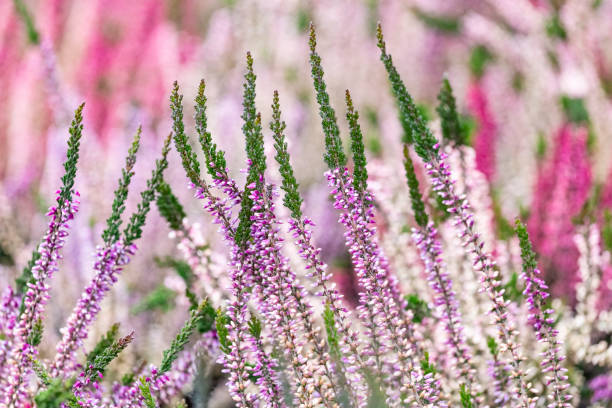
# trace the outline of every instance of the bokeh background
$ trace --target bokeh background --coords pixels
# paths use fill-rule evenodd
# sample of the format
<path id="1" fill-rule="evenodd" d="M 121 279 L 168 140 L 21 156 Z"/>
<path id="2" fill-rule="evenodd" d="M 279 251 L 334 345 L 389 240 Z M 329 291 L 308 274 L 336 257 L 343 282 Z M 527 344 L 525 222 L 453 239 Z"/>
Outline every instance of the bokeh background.
<path id="1" fill-rule="evenodd" d="M 609 210 L 612 203 L 612 185 L 609 175 L 612 140 L 612 2 L 605 0 L 310 0 L 138 0 L 17 0 L 0 2 L 0 287 L 12 281 L 20 272 L 47 225 L 44 214 L 59 183 L 69 120 L 78 103 L 85 101 L 85 126 L 77 185 L 83 201 L 59 273 L 55 276 L 42 353 L 53 345 L 81 290 L 92 275 L 93 253 L 110 210 L 112 196 L 128 146 L 139 124 L 143 126 L 143 141 L 127 211 L 134 209 L 164 138 L 171 130 L 168 96 L 176 79 L 185 95 L 187 130 L 193 136 L 193 101 L 200 78 L 207 79 L 209 125 L 214 138 L 226 152 L 231 171 L 241 182 L 245 156 L 241 137 L 242 85 L 247 50 L 253 54 L 257 77 L 257 103 L 265 124 L 270 121 L 272 92 L 279 89 L 293 159 L 309 213 L 322 226 L 316 238 L 341 283 L 352 283 L 341 236 L 324 184 L 323 142 L 308 62 L 308 25 L 314 21 L 330 93 L 344 131 L 344 90 L 350 89 L 360 114 L 370 160 L 387 166 L 377 174 L 402 183 L 400 137 L 401 131 L 385 71 L 376 48 L 376 23 L 381 21 L 388 49 L 408 88 L 437 129 L 436 98 L 443 75 L 450 79 L 481 170 L 492 191 L 498 234 L 503 235 L 505 222 L 521 215 L 529 220 L 529 227 L 554 294 L 571 304 L 578 253 L 573 240 L 577 220 L 586 216 L 596 217 L 608 249 L 612 243 Z M 137 331 L 135 345 L 121 358 L 132 363 L 144 358 L 155 362 L 185 317 L 188 306 L 178 295 L 150 305 L 151 294 L 163 288 L 180 293 L 176 275 L 155 258 L 180 257 L 167 227 L 154 209 L 138 247 L 142 248 L 107 299 L 90 340 L 95 341 L 114 321 Z M 203 237 L 214 246 L 216 230 L 192 198 L 176 154 L 172 153 L 166 178 L 187 209 L 190 221 L 200 223 Z M 269 176 L 278 177 L 273 165 Z"/>

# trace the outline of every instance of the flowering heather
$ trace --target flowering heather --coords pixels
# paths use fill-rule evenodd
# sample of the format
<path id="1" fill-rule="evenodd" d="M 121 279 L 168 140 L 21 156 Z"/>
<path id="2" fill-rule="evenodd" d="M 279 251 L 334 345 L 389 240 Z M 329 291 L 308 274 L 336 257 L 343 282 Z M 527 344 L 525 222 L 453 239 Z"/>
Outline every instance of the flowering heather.
<path id="1" fill-rule="evenodd" d="M 0 4 L 0 85 L 7 91 L 0 108 L 0 195 L 0 408 L 151 408 L 224 407 L 257 408 L 612 407 L 612 271 L 612 183 L 609 179 L 610 80 L 609 49 L 612 8 L 606 1 L 518 2 L 509 7 L 501 2 L 382 2 L 220 2 L 94 1 L 89 7 L 69 0 L 43 2 L 15 1 Z M 70 121 L 67 117 L 75 98 L 85 98 Z M 187 85 L 197 72 L 207 76 L 198 83 Z"/>

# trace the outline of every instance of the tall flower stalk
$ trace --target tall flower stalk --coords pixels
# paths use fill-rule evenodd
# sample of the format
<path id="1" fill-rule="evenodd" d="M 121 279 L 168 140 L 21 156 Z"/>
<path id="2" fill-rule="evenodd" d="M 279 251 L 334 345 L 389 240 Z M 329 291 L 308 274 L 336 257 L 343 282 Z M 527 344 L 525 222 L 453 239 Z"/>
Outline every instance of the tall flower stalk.
<path id="1" fill-rule="evenodd" d="M 272 103 L 273 119 L 270 125 L 275 143 L 276 159 L 279 165 L 282 182 L 281 188 L 285 191 L 283 202 L 286 208 L 290 210 L 289 230 L 295 240 L 300 255 L 306 263 L 307 277 L 312 279 L 312 286 L 318 296 L 322 297 L 333 315 L 334 326 L 337 331 L 339 344 L 342 355 L 340 361 L 339 376 L 345 378 L 350 388 L 349 395 L 354 406 L 364 406 L 367 402 L 367 388 L 364 376 L 365 365 L 361 358 L 358 335 L 350 326 L 350 313 L 342 303 L 342 296 L 333 284 L 329 283 L 331 276 L 327 271 L 327 267 L 320 258 L 320 249 L 316 248 L 312 240 L 312 232 L 310 228 L 314 227 L 314 223 L 302 213 L 301 207 L 303 200 L 300 194 L 290 161 L 287 144 L 284 132 L 286 125 L 281 119 L 281 115 L 278 92 L 275 90 Z"/>
<path id="2" fill-rule="evenodd" d="M 404 165 L 410 193 L 412 207 L 417 227 L 412 229 L 413 240 L 418 249 L 425 267 L 426 275 L 433 293 L 434 304 L 437 308 L 447 335 L 448 351 L 459 376 L 461 383 L 465 385 L 474 406 L 476 402 L 476 393 L 473 389 L 474 381 L 474 375 L 471 363 L 471 354 L 466 343 L 461 314 L 459 310 L 459 305 L 454 292 L 451 279 L 441 258 L 441 244 L 438 238 L 436 229 L 433 222 L 429 220 L 419 189 L 419 184 L 414 170 L 414 166 L 407 145 L 404 149 Z"/>
<path id="3" fill-rule="evenodd" d="M 484 243 L 474 228 L 474 221 L 469 202 L 455 192 L 453 176 L 446 161 L 447 155 L 440 151 L 440 145 L 426 125 L 423 118 L 404 86 L 393 64 L 391 57 L 387 52 L 380 25 L 378 25 L 378 46 L 381 52 L 381 59 L 387 70 L 403 123 L 406 122 L 404 142 L 414 142 L 414 149 L 425 163 L 425 168 L 431 182 L 432 188 L 441 199 L 448 213 L 454 217 L 455 224 L 467 250 L 472 256 L 474 265 L 481 273 L 482 290 L 486 292 L 492 304 L 491 310 L 498 333 L 501 351 L 509 352 L 516 397 L 521 407 L 527 408 L 531 405 L 524 373 L 521 367 L 523 359 L 517 339 L 517 332 L 508 307 L 509 301 L 504 299 L 498 272 L 491 255 L 483 250 Z"/>
<path id="4" fill-rule="evenodd" d="M 16 329 L 17 335 L 10 354 L 8 365 L 10 374 L 4 380 L 2 400 L 7 407 L 22 407 L 26 402 L 28 397 L 26 390 L 28 378 L 32 371 L 32 360 L 36 353 L 36 347 L 40 341 L 42 334 L 42 317 L 45 306 L 49 298 L 49 281 L 58 269 L 58 262 L 61 257 L 61 252 L 68 234 L 68 224 L 78 210 L 79 202 L 79 194 L 73 189 L 79 155 L 80 141 L 82 135 L 83 103 L 77 109 L 69 130 L 70 135 L 68 142 L 67 158 L 64 164 L 65 173 L 62 179 L 62 185 L 57 195 L 57 204 L 49 209 L 48 215 L 51 219 L 44 240 L 39 246 L 37 260 L 31 271 L 32 276 L 28 283 L 23 302 L 24 308 L 19 318 Z"/>
<path id="5" fill-rule="evenodd" d="M 527 230 L 518 219 L 516 225 L 516 231 L 520 242 L 523 271 L 521 277 L 525 282 L 525 288 L 523 293 L 526 297 L 529 312 L 528 319 L 533 328 L 538 341 L 545 344 L 544 358 L 542 362 L 543 372 L 548 373 L 547 384 L 551 389 L 548 399 L 550 400 L 550 406 L 559 407 L 570 407 L 569 401 L 572 397 L 567 391 L 570 385 L 566 374 L 567 370 L 561 365 L 565 358 L 561 346 L 561 342 L 558 338 L 559 333 L 554 327 L 555 321 L 553 309 L 547 307 L 546 300 L 549 296 L 548 287 L 539 276 L 540 272 L 537 267 L 536 256 L 533 251 Z"/>
<path id="6" fill-rule="evenodd" d="M 364 345 L 367 351 L 372 357 L 371 363 L 378 374 L 387 379 L 386 390 L 389 395 L 387 402 L 395 404 L 425 406 L 432 404 L 445 405 L 444 401 L 438 401 L 439 386 L 432 373 L 424 374 L 416 364 L 415 355 L 418 346 L 411 333 L 411 323 L 404 318 L 397 290 L 386 268 L 386 260 L 379 249 L 375 236 L 375 229 L 371 227 L 374 215 L 371 196 L 366 190 L 362 191 L 364 179 L 362 172 L 356 186 L 345 165 L 346 160 L 334 111 L 330 104 L 324 80 L 320 57 L 316 51 L 316 40 L 314 28 L 311 24 L 310 43 L 310 58 L 313 78 L 325 140 L 326 152 L 324 158 L 330 169 L 326 174 L 335 201 L 334 205 L 340 212 L 340 222 L 346 227 L 345 238 L 356 274 L 363 289 L 359 294 L 360 304 L 357 309 L 360 317 L 367 329 L 366 333 L 370 338 L 371 344 Z M 391 373 L 384 365 L 383 356 L 390 352 L 394 353 L 389 357 L 388 364 L 394 368 Z M 399 396 L 393 386 L 395 380 L 399 383 Z"/>
<path id="7" fill-rule="evenodd" d="M 136 248 L 134 241 L 139 238 L 152 202 L 155 198 L 156 190 L 163 177 L 163 173 L 167 166 L 167 156 L 170 149 L 170 135 L 166 138 L 162 150 L 162 157 L 158 160 L 150 178 L 147 182 L 147 188 L 142 194 L 142 199 L 125 229 L 123 238 L 119 238 L 120 215 L 125 205 L 129 180 L 126 176 L 134 165 L 138 136 L 128 155 L 124 177 L 120 181 L 119 187 L 116 192 L 115 203 L 112 213 L 108 221 L 108 229 L 102 234 L 106 242 L 105 246 L 98 249 L 96 262 L 94 266 L 95 274 L 91 281 L 82 294 L 65 326 L 61 331 L 63 335 L 62 339 L 56 348 L 57 354 L 51 370 L 53 376 L 64 376 L 69 375 L 74 371 L 76 363 L 75 354 L 88 336 L 89 329 L 100 311 L 100 303 L 106 294 L 117 280 L 122 268 L 129 263 L 130 256 L 134 255 Z"/>

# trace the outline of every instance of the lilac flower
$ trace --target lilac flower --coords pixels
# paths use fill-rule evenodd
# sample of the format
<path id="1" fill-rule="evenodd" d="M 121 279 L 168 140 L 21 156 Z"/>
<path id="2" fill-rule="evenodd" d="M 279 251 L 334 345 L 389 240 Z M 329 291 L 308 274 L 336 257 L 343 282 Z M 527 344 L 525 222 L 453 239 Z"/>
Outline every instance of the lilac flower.
<path id="1" fill-rule="evenodd" d="M 366 333 L 373 341 L 373 345 L 366 345 L 367 351 L 371 357 L 370 361 L 381 375 L 390 374 L 390 379 L 399 381 L 400 385 L 399 392 L 406 397 L 404 403 L 416 403 L 418 407 L 433 404 L 446 407 L 445 401 L 439 399 L 439 382 L 430 376 L 423 376 L 415 361 L 415 352 L 418 346 L 413 336 L 411 325 L 402 314 L 396 284 L 390 277 L 386 262 L 375 239 L 375 230 L 369 226 L 373 218 L 373 200 L 366 191 L 367 205 L 363 202 L 360 194 L 355 191 L 347 169 L 338 169 L 326 173 L 335 201 L 334 205 L 336 209 L 341 210 L 340 221 L 346 228 L 345 237 L 357 276 L 363 289 L 360 293 L 360 304 L 357 309 L 360 317 L 367 329 Z M 383 366 L 382 356 L 392 351 L 396 354 L 387 361 L 393 371 L 389 373 Z"/>
<path id="2" fill-rule="evenodd" d="M 472 255 L 474 265 L 481 273 L 481 287 L 487 294 L 492 303 L 491 314 L 494 315 L 500 343 L 500 350 L 510 352 L 512 369 L 511 374 L 515 384 L 515 393 L 521 407 L 528 408 L 530 404 L 523 372 L 521 368 L 522 357 L 516 338 L 516 330 L 512 322 L 508 309 L 509 301 L 504 299 L 500 288 L 501 282 L 498 278 L 498 273 L 491 255 L 483 250 L 484 242 L 482 242 L 480 236 L 474 229 L 474 221 L 469 202 L 464 197 L 456 194 L 454 187 L 454 181 L 448 165 L 445 161 L 447 157 L 445 153 L 441 152 L 439 144 L 435 144 L 429 155 L 430 160 L 425 164 L 427 172 L 431 179 L 432 187 L 443 200 L 449 212 L 455 218 L 455 225 L 466 247 Z"/>
<path id="3" fill-rule="evenodd" d="M 589 383 L 589 388 L 594 392 L 591 398 L 591 402 L 595 403 L 598 402 L 610 402 L 612 399 L 612 376 L 609 374 L 602 374 L 592 379 Z"/>
<path id="4" fill-rule="evenodd" d="M 95 275 L 83 292 L 79 300 L 67 322 L 66 326 L 59 331 L 63 334 L 62 339 L 56 347 L 57 354 L 51 369 L 51 375 L 66 377 L 75 371 L 77 365 L 75 355 L 82 346 L 84 341 L 88 336 L 89 330 L 100 310 L 100 304 L 106 294 L 117 280 L 122 268 L 129 263 L 131 257 L 136 251 L 136 245 L 123 246 L 122 242 L 117 242 L 107 247 L 99 247 L 96 255 L 97 259 L 94 266 Z"/>
<path id="5" fill-rule="evenodd" d="M 68 222 L 73 219 L 80 203 L 78 192 L 74 194 L 74 198 L 69 202 L 62 200 L 58 190 L 58 206 L 52 206 L 47 214 L 51 218 L 45 238 L 38 248 L 40 256 L 32 270 L 33 281 L 28 282 L 28 289 L 24 296 L 24 309 L 15 328 L 16 340 L 10 354 L 8 363 L 9 376 L 3 379 L 6 386 L 3 392 L 2 402 L 10 407 L 22 406 L 28 398 L 26 390 L 29 375 L 31 371 L 31 359 L 37 354 L 31 338 L 35 329 L 35 325 L 41 320 L 44 308 L 49 298 L 49 286 L 48 281 L 58 269 L 58 261 L 62 257 L 60 251 L 64 245 L 68 232 Z"/>
<path id="6" fill-rule="evenodd" d="M 5 378 L 8 374 L 8 367 L 6 363 L 14 341 L 14 329 L 17 323 L 19 308 L 19 298 L 12 288 L 10 286 L 5 289 L 1 299 L 0 314 L 0 333 L 3 337 L 0 341 L 0 378 Z"/>
<path id="7" fill-rule="evenodd" d="M 413 228 L 413 240 L 419 249 L 421 257 L 424 263 L 428 281 L 434 293 L 433 297 L 435 306 L 437 307 L 447 334 L 447 345 L 450 346 L 449 352 L 452 356 L 461 379 L 466 381 L 470 390 L 474 381 L 473 370 L 470 363 L 471 356 L 466 344 L 461 315 L 451 281 L 441 258 L 441 245 L 437 238 L 437 231 L 431 221 L 425 228 Z"/>
<path id="8" fill-rule="evenodd" d="M 528 321 L 532 326 L 538 341 L 544 343 L 546 348 L 543 354 L 544 358 L 542 362 L 543 371 L 550 374 L 547 379 L 547 385 L 552 388 L 552 393 L 548 396 L 552 404 L 557 407 L 571 407 L 568 401 L 572 398 L 566 391 L 569 387 L 568 377 L 564 374 L 567 370 L 561 364 L 565 357 L 561 349 L 561 342 L 558 338 L 558 332 L 554 327 L 555 320 L 553 316 L 554 311 L 546 306 L 545 301 L 549 296 L 548 287 L 538 275 L 540 274 L 525 226 L 517 220 L 517 233 L 520 242 L 523 261 L 523 270 L 521 277 L 525 282 L 524 294 L 528 305 Z"/>
<path id="9" fill-rule="evenodd" d="M 281 346 L 285 349 L 296 378 L 297 398 L 301 403 L 310 406 L 318 401 L 323 405 L 329 407 L 333 407 L 336 393 L 332 375 L 328 365 L 329 355 L 325 350 L 312 321 L 312 311 L 305 301 L 306 294 L 287 264 L 287 260 L 281 253 L 282 241 L 278 234 L 274 212 L 274 206 L 268 192 L 263 194 L 253 186 L 249 197 L 253 200 L 253 209 L 251 235 L 253 239 L 252 248 L 261 277 L 260 298 L 261 312 L 280 338 Z M 301 332 L 314 350 L 314 356 L 302 337 Z M 313 391 L 317 391 L 318 397 L 315 397 Z"/>

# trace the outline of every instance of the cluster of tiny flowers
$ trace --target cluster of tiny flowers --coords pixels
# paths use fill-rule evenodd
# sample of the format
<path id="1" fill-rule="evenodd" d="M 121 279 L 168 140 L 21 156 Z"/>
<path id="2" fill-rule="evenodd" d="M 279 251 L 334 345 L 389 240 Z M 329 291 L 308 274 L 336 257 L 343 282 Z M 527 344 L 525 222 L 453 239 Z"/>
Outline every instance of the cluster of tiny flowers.
<path id="1" fill-rule="evenodd" d="M 339 334 L 340 350 L 342 354 L 341 361 L 341 368 L 344 372 L 346 379 L 352 390 L 353 402 L 356 406 L 361 407 L 367 405 L 367 387 L 362 374 L 363 364 L 359 348 L 358 333 L 352 329 L 350 324 L 351 318 L 350 311 L 342 304 L 342 296 L 335 287 L 334 283 L 329 283 L 331 276 L 327 271 L 327 266 L 320 259 L 320 249 L 314 246 L 312 240 L 312 231 L 307 227 L 316 225 L 306 217 L 299 220 L 292 219 L 288 220 L 290 230 L 297 246 L 300 255 L 306 263 L 307 277 L 313 280 L 312 285 L 316 296 L 323 297 L 325 303 L 330 309 L 334 317 L 335 328 Z"/>
<path id="2" fill-rule="evenodd" d="M 501 352 L 510 352 L 512 369 L 511 374 L 515 383 L 515 390 L 520 406 L 526 408 L 530 405 L 523 373 L 521 366 L 522 358 L 516 338 L 517 332 L 511 320 L 510 313 L 508 309 L 509 301 L 504 299 L 498 272 L 490 255 L 483 250 L 484 244 L 479 235 L 474 229 L 474 221 L 469 204 L 464 196 L 456 195 L 454 187 L 454 181 L 449 167 L 445 161 L 447 155 L 440 151 L 440 145 L 434 145 L 431 161 L 425 164 L 426 171 L 430 177 L 433 190 L 442 197 L 444 205 L 448 206 L 448 212 L 452 214 L 455 219 L 455 224 L 464 244 L 471 254 L 473 259 L 473 265 L 481 271 L 481 290 L 485 291 L 492 303 L 491 310 L 498 333 Z"/>
<path id="3" fill-rule="evenodd" d="M 72 374 L 77 367 L 75 355 L 87 338 L 90 328 L 101 309 L 101 303 L 104 297 L 118 279 L 123 266 L 128 264 L 131 256 L 136 252 L 136 245 L 125 246 L 119 241 L 107 247 L 101 247 L 96 250 L 96 261 L 94 267 L 95 274 L 91 282 L 84 290 L 65 327 L 61 329 L 62 337 L 56 348 L 57 354 L 51 370 L 52 376 L 66 376 Z"/>
<path id="4" fill-rule="evenodd" d="M 259 309 L 279 338 L 281 347 L 286 351 L 286 356 L 292 367 L 295 375 L 296 399 L 306 406 L 315 406 L 319 403 L 329 407 L 334 395 L 330 387 L 326 363 L 327 356 L 315 355 L 311 348 L 323 348 L 312 328 L 310 307 L 304 303 L 304 290 L 298 283 L 294 274 L 289 268 L 287 259 L 281 254 L 282 243 L 273 214 L 274 209 L 270 197 L 264 196 L 269 192 L 260 192 L 253 183 L 249 197 L 253 200 L 253 209 L 251 233 L 253 241 L 251 250 L 256 260 L 258 275 Z M 306 339 L 311 340 L 308 345 Z M 312 364 L 317 360 L 319 364 Z"/>
<path id="5" fill-rule="evenodd" d="M 454 364 L 462 378 L 466 380 L 470 387 L 474 380 L 471 365 L 471 356 L 466 344 L 462 320 L 452 283 L 441 258 L 441 245 L 437 238 L 437 231 L 431 221 L 424 229 L 413 228 L 413 239 L 420 252 L 421 258 L 425 267 L 426 275 L 434 294 L 434 304 L 437 308 L 447 334 L 448 351 L 454 360 Z"/>
<path id="6" fill-rule="evenodd" d="M 524 292 L 529 311 L 528 320 L 533 327 L 537 340 L 546 344 L 546 348 L 542 365 L 544 372 L 551 373 L 546 385 L 552 385 L 552 394 L 549 396 L 554 406 L 561 407 L 568 407 L 571 405 L 567 401 L 571 399 L 571 395 L 566 395 L 565 390 L 570 386 L 567 382 L 568 377 L 565 374 L 566 370 L 561 364 L 564 359 L 561 349 L 561 343 L 558 339 L 558 331 L 554 328 L 555 320 L 553 315 L 554 311 L 551 308 L 545 309 L 545 301 L 549 296 L 547 291 L 548 287 L 539 276 L 540 271 L 536 268 L 529 272 L 525 272 L 521 275 L 526 282 Z"/>
<path id="7" fill-rule="evenodd" d="M 32 269 L 33 279 L 27 284 L 28 288 L 23 299 L 24 309 L 15 328 L 15 339 L 7 361 L 8 375 L 2 379 L 2 404 L 11 407 L 24 405 L 28 399 L 27 386 L 28 378 L 31 372 L 32 360 L 37 352 L 30 339 L 36 324 L 41 320 L 44 308 L 50 296 L 49 291 L 50 287 L 48 281 L 58 269 L 58 262 L 62 257 L 60 252 L 68 235 L 68 222 L 74 218 L 80 204 L 79 194 L 75 192 L 75 196 L 71 202 L 63 202 L 63 206 L 52 206 L 47 214 L 51 218 L 45 238 L 38 248 L 39 258 Z M 59 191 L 57 191 L 59 203 Z"/>
<path id="8" fill-rule="evenodd" d="M 371 196 L 364 200 L 354 188 L 348 170 L 339 168 L 326 173 L 335 200 L 334 207 L 341 211 L 339 220 L 346 227 L 345 238 L 346 244 L 351 256 L 356 275 L 363 290 L 359 294 L 360 304 L 357 308 L 358 314 L 367 330 L 365 334 L 371 339 L 371 344 L 365 344 L 364 348 L 370 358 L 368 363 L 389 383 L 385 385 L 389 394 L 394 395 L 392 387 L 398 387 L 400 399 L 387 398 L 389 404 L 407 403 L 413 402 L 420 406 L 445 406 L 445 401 L 439 401 L 439 383 L 433 378 L 422 375 L 415 359 L 418 346 L 413 336 L 413 327 L 403 314 L 396 284 L 390 277 L 385 260 L 376 242 L 375 231 L 371 226 L 374 216 Z"/>

